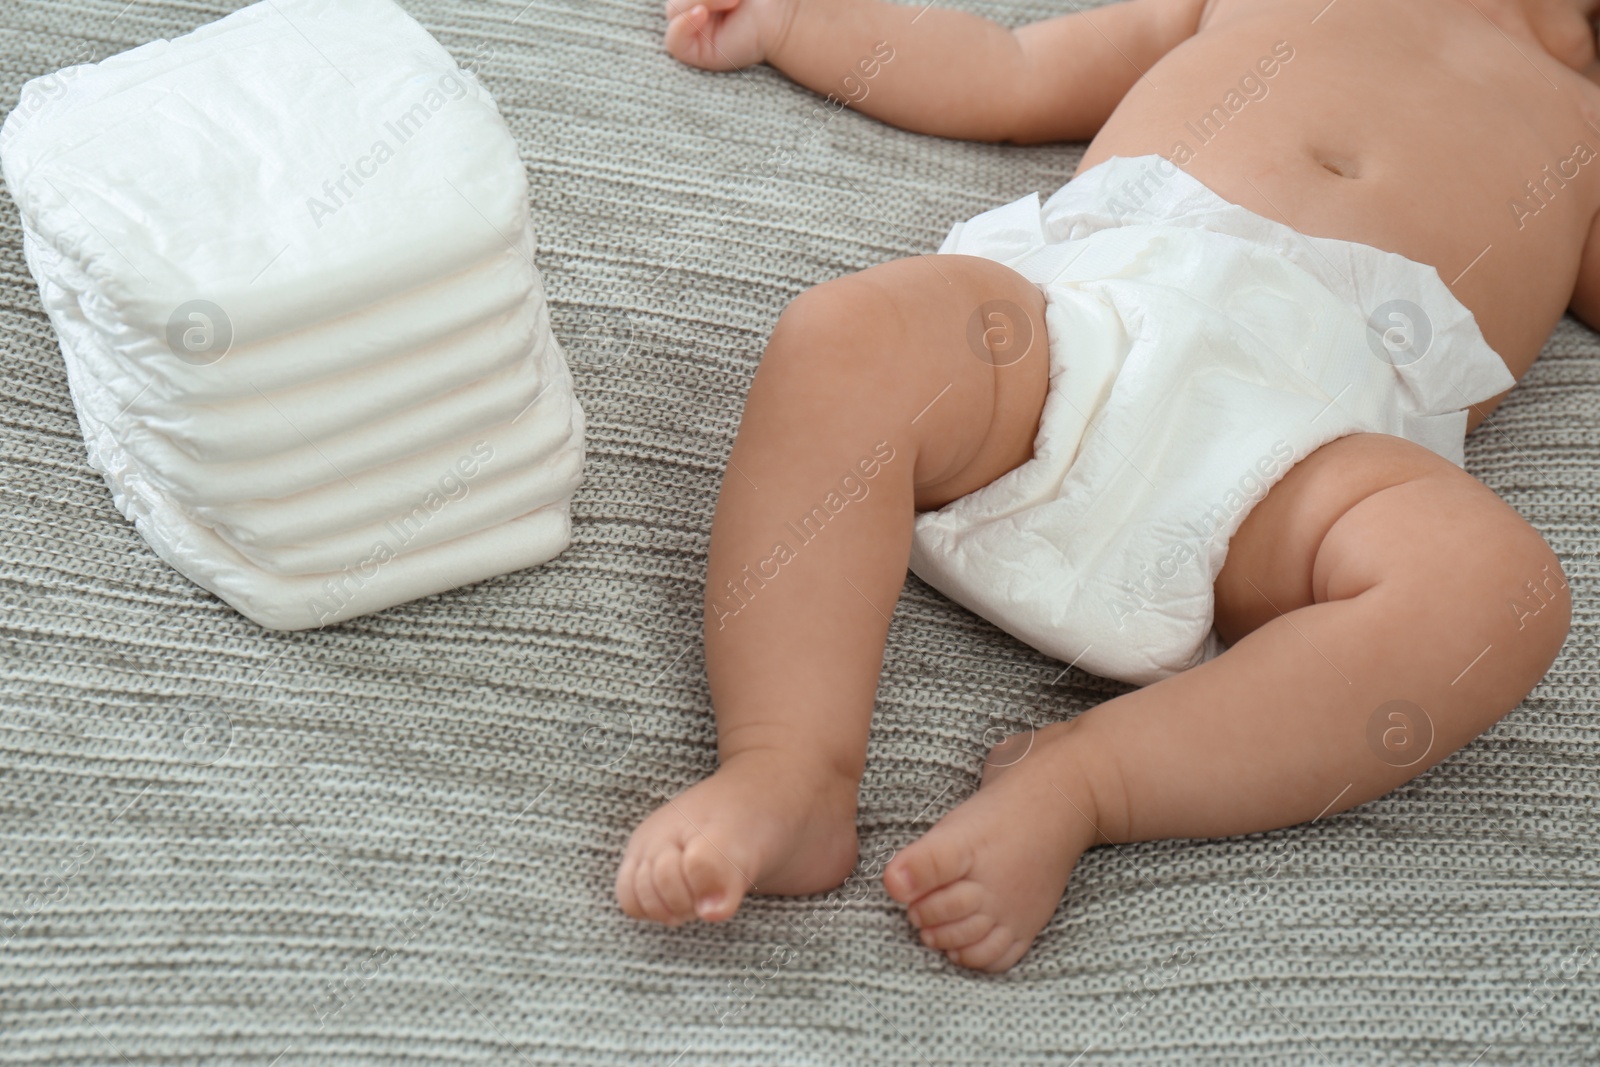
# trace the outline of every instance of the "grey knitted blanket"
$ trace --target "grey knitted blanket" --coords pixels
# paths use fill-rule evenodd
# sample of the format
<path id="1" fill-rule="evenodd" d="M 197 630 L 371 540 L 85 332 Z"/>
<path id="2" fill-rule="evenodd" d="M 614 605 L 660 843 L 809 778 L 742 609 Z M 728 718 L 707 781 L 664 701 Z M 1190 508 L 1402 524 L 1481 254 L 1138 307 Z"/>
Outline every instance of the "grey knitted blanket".
<path id="1" fill-rule="evenodd" d="M 1561 554 L 1577 604 L 1572 638 L 1544 684 L 1494 730 L 1409 786 L 1342 816 L 1251 838 L 1096 849 L 1083 860 L 1057 916 L 1021 966 L 999 978 L 968 974 L 918 945 L 900 909 L 869 876 L 815 899 L 755 898 L 730 924 L 664 929 L 625 918 L 610 888 L 626 835 L 660 798 L 713 770 L 715 745 L 698 630 L 707 538 L 720 476 L 763 340 L 784 303 L 809 285 L 895 257 L 936 249 L 951 222 L 1067 179 L 1082 147 L 1012 148 L 935 141 L 831 110 L 769 68 L 716 76 L 680 67 L 662 52 L 658 0 L 403 0 L 406 7 L 493 90 L 522 148 L 554 311 L 590 422 L 590 468 L 575 504 L 575 544 L 553 563 L 318 632 L 265 633 L 161 564 L 119 514 L 85 459 L 58 349 L 23 262 L 15 205 L 0 204 L 0 1061 L 22 1063 L 314 1065 L 367 1063 L 560 1064 L 1567 1064 L 1600 1059 L 1600 732 L 1597 728 L 1600 554 L 1600 340 L 1567 320 L 1528 379 L 1468 447 L 1469 467 L 1537 526 Z M 986 747 L 1002 734 L 1074 715 L 1120 689 L 1047 660 L 913 580 L 894 617 L 862 800 L 863 857 L 904 846 L 975 788 Z M 0 98 L 9 108 L 26 78 L 189 30 L 238 6 L 226 0 L 6 0 L 0 7 Z M 1067 0 L 962 1 L 1013 24 L 1070 10 Z"/>

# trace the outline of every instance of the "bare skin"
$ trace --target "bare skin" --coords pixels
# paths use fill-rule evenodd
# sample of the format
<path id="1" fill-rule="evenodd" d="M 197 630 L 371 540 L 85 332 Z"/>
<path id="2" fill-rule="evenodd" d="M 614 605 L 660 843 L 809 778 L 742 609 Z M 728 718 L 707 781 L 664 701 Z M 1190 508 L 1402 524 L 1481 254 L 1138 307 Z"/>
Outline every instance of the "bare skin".
<path id="1" fill-rule="evenodd" d="M 1363 242 L 1435 267 L 1516 377 L 1525 373 L 1565 309 L 1600 327 L 1600 71 L 1588 0 L 1133 0 L 1012 30 L 964 13 L 862 0 L 673 0 L 666 45 L 682 62 L 717 70 L 767 61 L 799 82 L 909 131 L 1017 143 L 1092 139 L 1079 172 L 1116 155 L 1163 154 L 1229 201 L 1313 235 Z M 1436 764 L 1513 709 L 1546 672 L 1567 635 L 1571 597 L 1557 559 L 1534 529 L 1477 480 L 1430 451 L 1394 437 L 1360 433 L 1331 442 L 1292 469 L 1248 515 L 1216 583 L 1216 628 L 1231 646 L 1221 657 L 997 748 L 979 790 L 889 863 L 882 879 L 927 944 L 962 966 L 998 972 L 1016 964 L 1056 909 L 1078 856 L 1096 843 L 1244 834 L 1292 825 L 1365 803 Z M 965 324 L 983 302 L 1013 300 L 1045 335 L 1039 289 L 989 260 L 943 255 L 894 262 L 811 289 L 783 312 L 753 384 L 712 527 L 705 653 L 719 729 L 720 770 L 666 803 L 637 828 L 618 873 L 617 897 L 629 914 L 662 922 L 728 919 L 748 892 L 806 894 L 837 886 L 856 863 L 855 801 L 889 616 L 905 578 L 914 516 L 980 488 L 1029 459 L 1048 383 L 1043 352 L 999 368 L 968 351 Z M 846 510 L 769 582 L 750 578 L 783 530 L 877 449 L 891 451 Z M 1367 736 L 1375 716 L 1396 699 L 1421 709 L 1433 738 L 1414 763 L 1381 756 Z M 1208 140 L 1191 127 L 1280 45 L 1294 53 Z M 712 606 L 732 581 L 749 601 L 733 618 Z M 1493 401 L 1469 411 L 1470 426 L 1489 416 Z"/>

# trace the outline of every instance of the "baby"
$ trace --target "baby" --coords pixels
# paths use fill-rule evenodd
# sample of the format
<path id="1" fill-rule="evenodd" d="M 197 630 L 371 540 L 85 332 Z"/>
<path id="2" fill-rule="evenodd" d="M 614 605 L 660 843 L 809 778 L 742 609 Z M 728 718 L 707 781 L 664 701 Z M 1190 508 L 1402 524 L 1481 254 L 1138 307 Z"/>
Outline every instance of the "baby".
<path id="1" fill-rule="evenodd" d="M 1074 179 L 1042 205 L 1031 196 L 956 226 L 938 255 L 910 257 L 814 287 L 783 310 L 756 374 L 722 485 L 710 542 L 704 648 L 720 743 L 718 772 L 664 803 L 634 831 L 615 888 L 626 913 L 666 923 L 727 920 L 747 893 L 812 894 L 838 886 L 857 864 L 856 801 L 889 620 L 908 569 L 1035 647 L 1089 671 L 1141 686 L 1070 720 L 1005 740 L 989 756 L 979 790 L 883 867 L 882 882 L 926 943 L 962 967 L 1001 972 L 1018 962 L 1055 911 L 1080 854 L 1099 843 L 1238 835 L 1280 828 L 1355 807 L 1414 777 L 1494 724 L 1538 683 L 1566 639 L 1571 596 L 1554 552 L 1514 510 L 1461 468 L 1463 440 L 1528 368 L 1565 310 L 1600 328 L 1600 93 L 1591 0 L 1131 0 L 1011 30 L 966 13 L 861 0 L 673 0 L 666 45 L 679 61 L 718 71 L 764 62 L 893 126 L 944 137 L 1022 143 L 1091 140 Z"/>

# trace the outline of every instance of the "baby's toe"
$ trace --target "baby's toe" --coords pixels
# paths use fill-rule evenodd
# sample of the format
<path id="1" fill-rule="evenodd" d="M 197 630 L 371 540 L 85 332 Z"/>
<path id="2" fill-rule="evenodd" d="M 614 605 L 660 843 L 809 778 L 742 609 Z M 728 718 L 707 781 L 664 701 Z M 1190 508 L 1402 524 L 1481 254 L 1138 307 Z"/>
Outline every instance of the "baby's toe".
<path id="1" fill-rule="evenodd" d="M 638 863 L 633 881 L 634 891 L 644 918 L 667 924 L 672 918 L 672 913 L 662 899 L 657 887 L 654 876 L 654 864 L 648 860 Z"/>
<path id="2" fill-rule="evenodd" d="M 741 871 L 708 840 L 701 836 L 685 845 L 682 870 L 693 904 L 693 911 L 702 920 L 713 922 L 725 920 L 735 913 L 749 884 Z"/>
<path id="3" fill-rule="evenodd" d="M 978 910 L 983 896 L 982 887 L 974 881 L 963 879 L 926 895 L 918 900 L 908 908 L 908 918 L 916 927 L 930 927 L 953 922 L 968 917 Z"/>
<path id="4" fill-rule="evenodd" d="M 926 928 L 921 933 L 922 942 L 932 949 L 943 950 L 960 949 L 977 943 L 989 935 L 996 925 L 995 918 L 978 912 L 956 921 Z"/>
<path id="5" fill-rule="evenodd" d="M 695 913 L 693 897 L 684 874 L 684 860 L 681 852 L 674 850 L 670 853 L 665 852 L 657 858 L 653 866 L 653 881 L 658 895 L 670 914 L 670 921 L 675 924 L 694 917 Z"/>
<path id="6" fill-rule="evenodd" d="M 1000 973 L 1008 970 L 1017 964 L 1031 948 L 1032 940 L 1017 939 L 1014 943 L 1012 949 L 985 968 L 992 973 Z"/>
<path id="7" fill-rule="evenodd" d="M 1004 970 L 1009 964 L 1004 962 L 1016 947 L 1016 938 L 1006 926 L 996 925 L 989 933 L 977 941 L 964 947 L 947 952 L 947 956 L 955 963 L 972 969 L 997 971 Z"/>
<path id="8" fill-rule="evenodd" d="M 615 895 L 621 909 L 630 917 L 641 918 L 645 917 L 634 888 L 634 879 L 637 872 L 637 863 L 631 851 L 625 857 L 619 868 L 614 888 Z"/>
<path id="9" fill-rule="evenodd" d="M 892 898 L 902 903 L 909 904 L 939 888 L 966 876 L 972 868 L 973 854 L 966 841 L 950 834 L 941 834 L 941 827 L 936 825 L 929 833 L 905 849 L 890 862 L 883 876 L 884 887 Z"/>

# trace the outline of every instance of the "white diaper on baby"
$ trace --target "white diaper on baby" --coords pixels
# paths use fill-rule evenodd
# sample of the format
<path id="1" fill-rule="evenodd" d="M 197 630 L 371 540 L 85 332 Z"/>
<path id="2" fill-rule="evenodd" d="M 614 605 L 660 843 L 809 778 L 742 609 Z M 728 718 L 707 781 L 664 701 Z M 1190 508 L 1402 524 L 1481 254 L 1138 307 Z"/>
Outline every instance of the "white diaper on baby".
<path id="1" fill-rule="evenodd" d="M 492 97 L 392 0 L 269 0 L 191 32 L 30 82 L 0 133 L 0 161 L 23 222 L 25 255 L 59 339 L 90 462 L 105 475 L 115 503 L 164 560 L 262 625 L 286 630 L 322 625 L 551 559 L 570 542 L 570 500 L 582 477 L 584 418 L 548 317 L 535 251 L 523 165 Z"/>
<path id="2" fill-rule="evenodd" d="M 1032 459 L 985 487 L 917 519 L 910 568 L 929 584 L 1037 649 L 1099 675 L 1140 685 L 1160 680 L 1219 654 L 1212 589 L 1232 537 L 1250 510 L 1293 465 L 1330 440 L 1364 430 L 1404 437 L 1462 464 L 1467 407 L 1510 388 L 1515 380 L 1433 268 L 1367 245 L 1307 236 L 1226 201 L 1177 167 L 1154 155 L 1112 158 L 1082 173 L 1042 204 L 1032 195 L 953 227 L 940 252 L 990 257 L 1015 269 L 1045 293 L 1050 384 Z"/>

